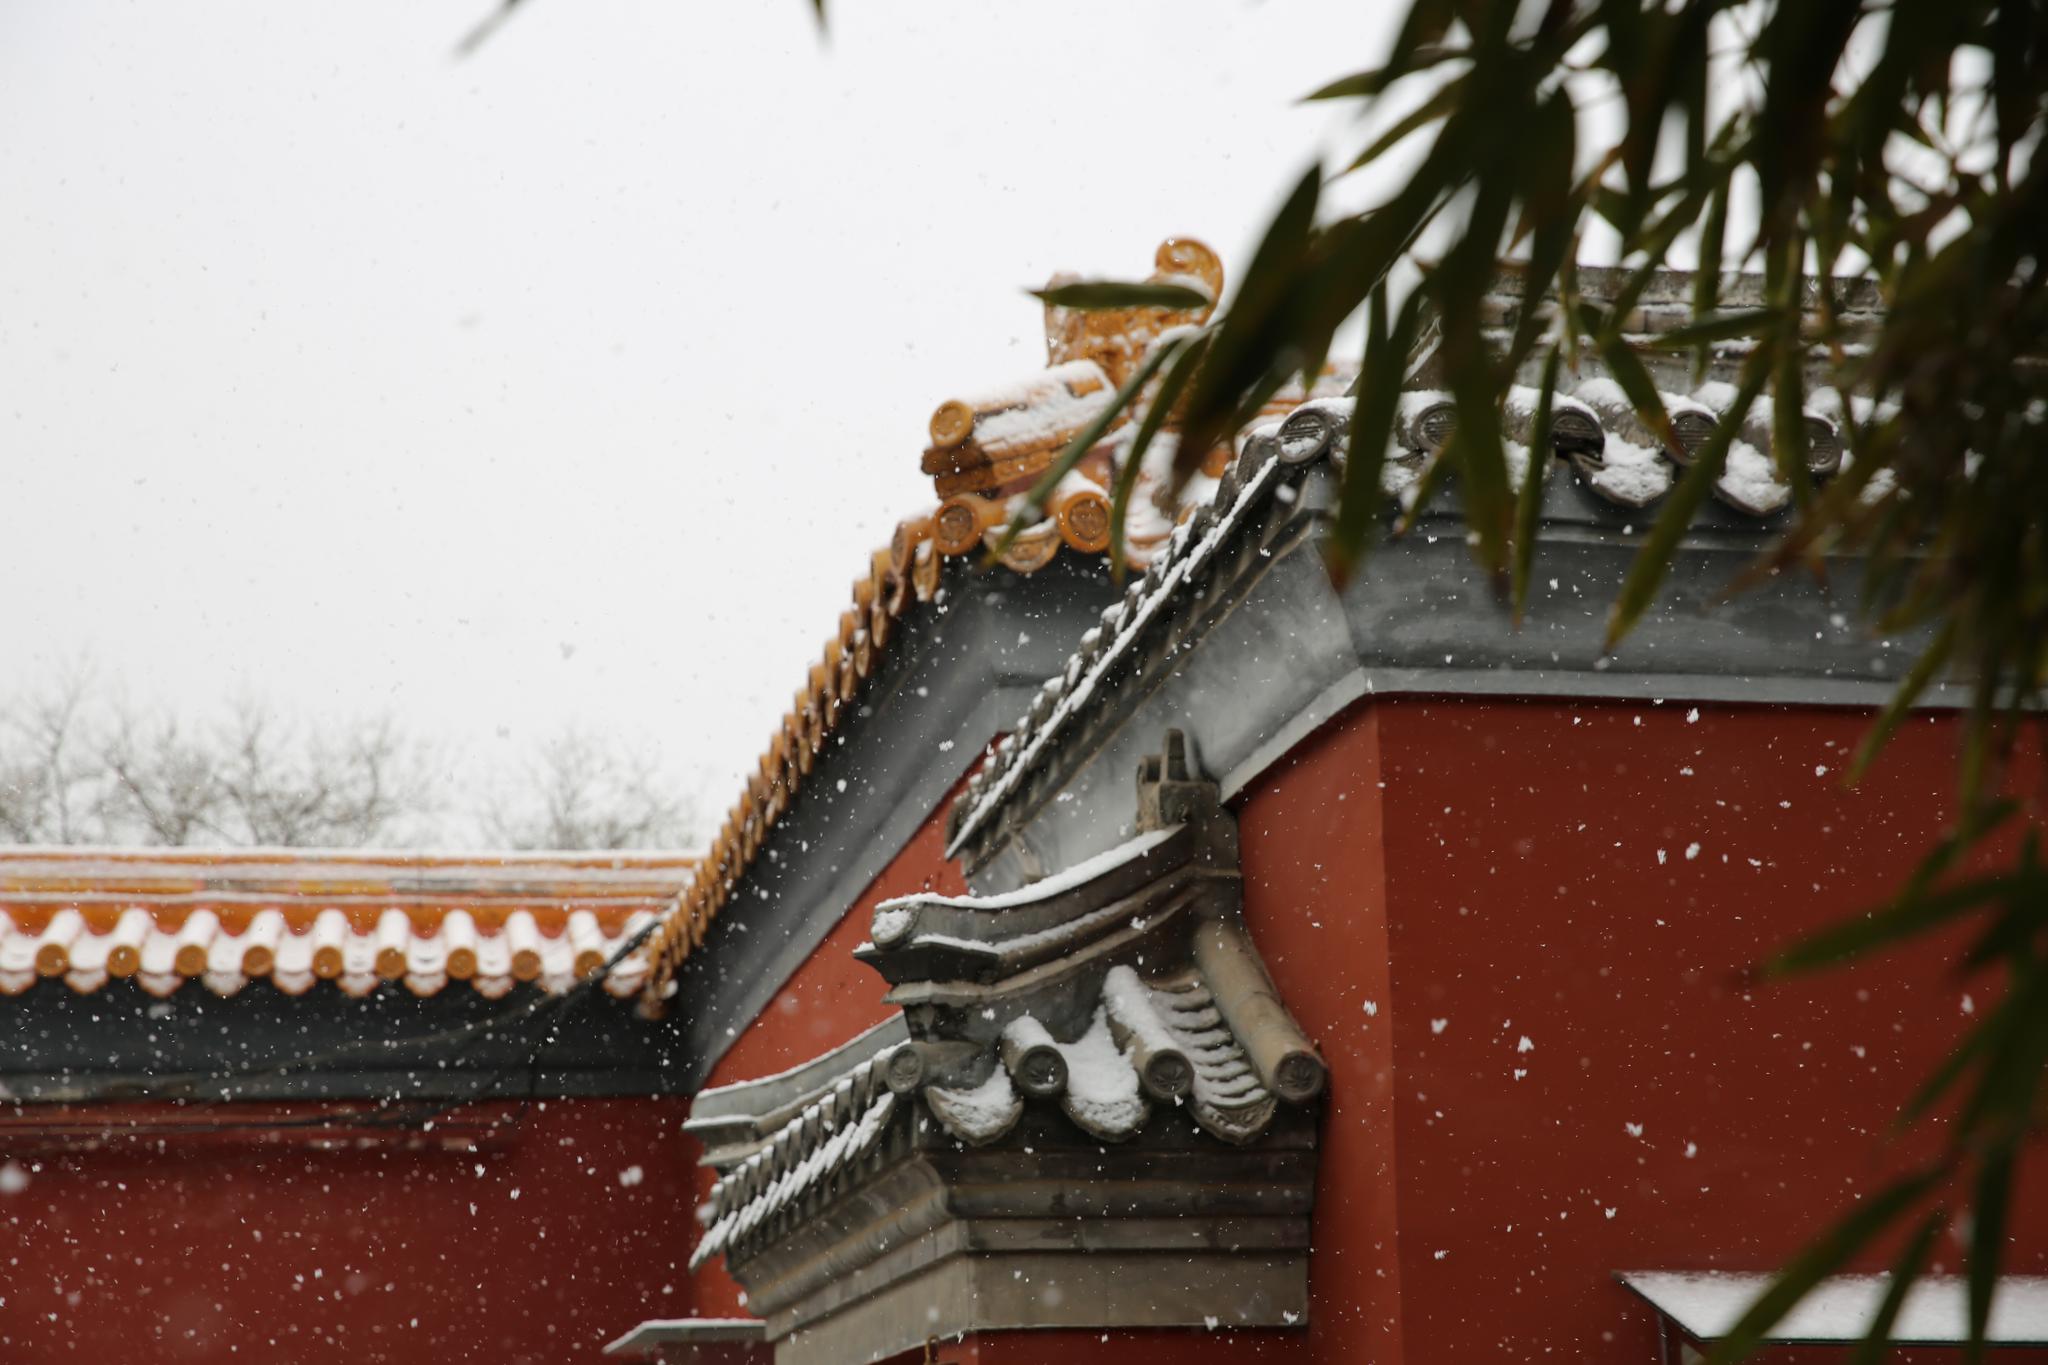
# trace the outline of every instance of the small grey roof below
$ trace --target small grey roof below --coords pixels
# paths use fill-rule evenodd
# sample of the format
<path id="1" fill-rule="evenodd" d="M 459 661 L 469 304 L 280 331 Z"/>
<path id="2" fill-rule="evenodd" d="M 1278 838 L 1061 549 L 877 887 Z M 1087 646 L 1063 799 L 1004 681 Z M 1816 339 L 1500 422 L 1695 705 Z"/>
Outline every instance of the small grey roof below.
<path id="1" fill-rule="evenodd" d="M 1762 1273 L 1636 1271 L 1618 1273 L 1616 1278 L 1696 1341 L 1722 1340 L 1776 1278 Z M 1865 1335 L 1891 1284 L 1887 1275 L 1845 1275 L 1825 1278 L 1764 1336 L 1767 1344 L 1833 1344 L 1859 1341 Z M 1962 1345 L 1968 1338 L 1968 1292 L 1966 1280 L 1953 1276 L 1926 1276 L 1909 1288 L 1890 1336 L 1899 1345 Z M 2048 1276 L 2005 1276 L 1998 1281 L 1985 1340 L 1997 1346 L 2048 1346 Z"/>
<path id="2" fill-rule="evenodd" d="M 990 897 L 909 896 L 881 904 L 874 913 L 874 939 L 855 953 L 889 980 L 905 1031 L 878 1027 L 802 1068 L 704 1095 L 691 1125 L 722 1175 L 711 1195 L 709 1228 L 693 1254 L 693 1267 L 718 1254 L 744 1262 L 794 1229 L 913 1141 L 985 1148 L 1011 1136 L 1033 1102 L 1057 1111 L 1090 1139 L 1120 1143 L 1167 1126 L 1243 1147 L 1264 1136 L 1283 1108 L 1307 1109 L 1321 1095 L 1326 1073 L 1321 1058 L 1284 1009 L 1240 921 L 1235 821 L 1174 732 L 1139 771 L 1140 830 L 1121 847 L 1017 891 Z"/>
<path id="3" fill-rule="evenodd" d="M 679 1318 L 644 1321 L 606 1346 L 604 1354 L 623 1356 L 650 1355 L 664 1347 L 724 1344 L 749 1344 L 765 1342 L 766 1323 L 757 1319 L 731 1318 Z"/>

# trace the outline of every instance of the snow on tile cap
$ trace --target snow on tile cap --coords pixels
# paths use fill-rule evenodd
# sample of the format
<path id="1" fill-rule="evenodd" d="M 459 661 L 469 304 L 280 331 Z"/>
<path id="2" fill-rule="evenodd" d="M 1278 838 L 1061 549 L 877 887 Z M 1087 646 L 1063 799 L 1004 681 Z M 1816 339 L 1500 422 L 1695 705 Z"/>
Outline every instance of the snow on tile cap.
<path id="1" fill-rule="evenodd" d="M 353 997 L 390 982 L 425 997 L 455 981 L 495 999 L 523 981 L 558 994 L 601 969 L 624 945 L 670 907 L 694 864 L 685 854 L 635 852 L 466 854 L 456 855 L 289 849 L 204 850 L 0 847 L 0 993 L 18 994 L 46 979 L 86 994 L 127 976 L 152 995 L 167 996 L 195 979 L 219 996 L 231 996 L 259 978 L 294 996 L 328 980 Z M 637 953 L 612 968 L 603 985 L 615 997 L 633 996 L 645 985 L 648 961 Z"/>
<path id="2" fill-rule="evenodd" d="M 1179 732 L 1168 732 L 1162 752 L 1140 763 L 1138 835 L 1093 859 L 1018 890 L 984 897 L 912 896 L 886 903 L 877 913 L 876 939 L 855 954 L 884 975 L 911 1022 L 912 1042 L 893 1055 L 889 1082 L 900 1091 L 922 1090 L 936 1115 L 959 1140 L 980 1144 L 1004 1135 L 1021 1114 L 1023 1097 L 1057 1102 L 1077 1127 L 1106 1141 L 1127 1139 L 1145 1127 L 1157 1105 L 1179 1107 L 1199 1127 L 1230 1142 L 1249 1141 L 1266 1128 L 1281 1103 L 1306 1104 L 1319 1094 L 1326 1074 L 1320 1058 L 1282 1007 L 1239 917 L 1234 823 Z"/>
<path id="3" fill-rule="evenodd" d="M 1616 1278 L 1694 1338 L 1707 1343 L 1724 1338 L 1776 1277 L 1758 1272 L 1621 1272 Z M 1861 1341 L 1891 1285 L 1887 1275 L 1846 1275 L 1825 1278 L 1764 1337 L 1767 1344 L 1843 1343 Z M 1964 1278 L 1927 1275 L 1908 1289 L 1890 1338 L 1901 1345 L 1959 1345 L 1968 1338 L 1968 1287 Z M 2048 1346 L 2048 1277 L 2006 1276 L 1999 1279 L 1985 1336 L 1989 1343 L 2001 1346 Z"/>

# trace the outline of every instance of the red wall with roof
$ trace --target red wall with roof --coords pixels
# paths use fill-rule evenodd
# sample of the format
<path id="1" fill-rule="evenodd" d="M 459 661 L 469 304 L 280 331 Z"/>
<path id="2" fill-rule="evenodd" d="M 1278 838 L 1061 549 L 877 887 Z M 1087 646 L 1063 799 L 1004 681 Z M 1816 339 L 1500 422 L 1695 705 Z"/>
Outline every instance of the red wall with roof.
<path id="1" fill-rule="evenodd" d="M 235 1130 L 84 1152 L 34 1137 L 18 1124 L 0 1128 L 0 1159 L 18 1171 L 0 1189 L 0 1359 L 12 1365 L 52 1362 L 291 1362 L 295 1365 L 439 1365 L 450 1360 L 539 1365 L 602 1361 L 602 1345 L 651 1314 L 688 1312 L 687 1255 L 671 1220 L 691 1203 L 694 1151 L 678 1132 L 685 1105 L 676 1099 L 581 1099 L 499 1109 L 513 1118 L 476 1152 L 381 1147 L 328 1151 Z M 448 1142 L 463 1142 L 461 1115 L 437 1130 Z M 229 1124 L 252 1115 L 232 1105 L 208 1115 Z M 164 1115 L 162 1106 L 128 1112 L 144 1122 Z M 29 1110 L 46 1127 L 57 1115 Z"/>
<path id="2" fill-rule="evenodd" d="M 1656 1359 L 1654 1316 L 1611 1278 L 1621 1269 L 1770 1269 L 1925 1142 L 1885 1142 L 1887 1125 L 1987 994 L 1987 982 L 1954 979 L 1952 942 L 1786 983 L 1747 988 L 1739 973 L 1800 934 L 1882 901 L 1944 827 L 1954 783 L 1954 722 L 1917 719 L 1856 789 L 1841 781 L 1868 714 L 1832 709 L 1464 700 L 1395 700 L 1357 706 L 1310 738 L 1239 798 L 1247 919 L 1287 1002 L 1331 1064 L 1307 1333 L 1003 1333 L 941 1349 L 942 1360 L 1429 1362 Z M 793 1066 L 885 1017 L 880 979 L 850 958 L 877 900 L 925 888 L 956 894 L 962 883 L 942 855 L 944 803 L 717 1068 L 719 1084 Z M 2048 1197 L 2029 1171 L 2009 1270 L 2048 1269 Z M 738 1287 L 710 1266 L 696 1277 L 695 1313 L 741 1312 Z"/>

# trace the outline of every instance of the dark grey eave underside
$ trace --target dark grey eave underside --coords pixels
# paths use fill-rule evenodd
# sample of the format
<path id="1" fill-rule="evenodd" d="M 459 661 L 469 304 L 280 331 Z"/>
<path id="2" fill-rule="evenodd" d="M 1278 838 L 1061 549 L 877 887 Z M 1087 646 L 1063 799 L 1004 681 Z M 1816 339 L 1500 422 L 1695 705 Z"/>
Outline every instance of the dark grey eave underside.
<path id="1" fill-rule="evenodd" d="M 945 794 L 1030 698 L 1116 593 L 1102 559 L 1063 553 L 1034 575 L 984 571 L 966 557 L 945 560 L 942 598 L 907 611 L 852 712 L 834 731 L 788 812 L 776 823 L 701 946 L 683 963 L 670 1015 L 680 1035 L 678 1089 L 692 1091 L 937 807 Z"/>
<path id="2" fill-rule="evenodd" d="M 674 1034 L 602 992 L 581 997 L 556 1015 L 534 987 L 520 987 L 495 1002 L 465 988 L 420 999 L 393 982 L 359 999 L 324 986 L 294 998 L 258 981 L 225 1000 L 193 984 L 160 1001 L 124 979 L 85 996 L 54 979 L 0 1000 L 0 1101 L 61 1102 L 178 1098 L 212 1100 L 375 1099 L 461 1100 L 496 1079 L 490 1098 L 672 1094 Z M 447 1034 L 494 1022 L 488 1036 Z M 517 1020 L 507 1015 L 534 1003 L 540 1009 Z M 534 1050 L 551 1023 L 560 1025 Z"/>

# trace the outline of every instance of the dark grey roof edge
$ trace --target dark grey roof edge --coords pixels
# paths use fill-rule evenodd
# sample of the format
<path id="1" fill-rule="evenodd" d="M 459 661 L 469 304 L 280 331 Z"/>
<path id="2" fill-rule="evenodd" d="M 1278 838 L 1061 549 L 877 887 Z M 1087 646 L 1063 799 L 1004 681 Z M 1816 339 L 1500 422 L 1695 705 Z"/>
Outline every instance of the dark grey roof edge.
<path id="1" fill-rule="evenodd" d="M 1850 598 L 1861 591 L 1862 562 L 1853 556 L 1830 559 L 1828 588 L 1787 573 L 1725 603 L 1722 592 L 1784 517 L 1760 518 L 1709 503 L 1682 538 L 1662 598 L 1614 654 L 1604 651 L 1605 608 L 1647 533 L 1655 512 L 1620 508 L 1588 493 L 1582 472 L 1560 458 L 1543 496 L 1544 535 L 1535 565 L 1540 586 L 1521 631 L 1507 631 L 1495 588 L 1471 560 L 1457 487 L 1447 481 L 1409 534 L 1385 543 L 1340 598 L 1319 568 L 1290 574 L 1276 592 L 1258 592 L 1259 610 L 1310 623 L 1336 609 L 1349 621 L 1347 642 L 1309 629 L 1260 640 L 1263 650 L 1337 652 L 1293 671 L 1316 688 L 1268 718 L 1277 732 L 1251 759 L 1234 752 L 1225 764 L 1225 787 L 1231 792 L 1343 706 L 1371 693 L 1868 706 L 1888 701 L 1919 637 L 1873 640 L 1832 607 L 1831 593 Z M 1086 641 L 964 795 L 952 815 L 951 844 L 978 890 L 1014 884 L 1101 847 L 1101 841 L 1057 839 L 993 879 L 980 875 L 1019 831 L 1077 794 L 1075 779 L 1171 674 L 1188 669 L 1214 627 L 1264 579 L 1311 541 L 1323 506 L 1334 494 L 1329 442 L 1268 491 L 1293 490 L 1287 510 L 1313 523 L 1278 537 L 1256 512 L 1237 519 L 1232 583 L 1207 582 L 1145 619 L 1156 637 L 1112 677 L 1094 671 L 1106 648 L 1102 635 Z M 1061 695 L 1087 682 L 1089 710 L 1050 743 L 1047 724 Z M 1116 806 L 1059 811 L 1058 823 L 1090 818 L 1113 829 L 1129 802 L 1112 786 L 1100 788 Z M 1959 705 L 1962 688 L 1938 684 L 1920 703 L 1929 710 Z M 1143 718 L 1153 729 L 1188 721 L 1205 743 L 1207 726 L 1154 707 Z M 1256 709 L 1259 699 L 1237 694 L 1221 705 Z M 1241 643 L 1257 629 L 1233 628 Z"/>
<path id="2" fill-rule="evenodd" d="M 1157 557 L 1085 635 L 1063 669 L 1044 682 L 1027 711 L 956 802 L 948 820 L 948 854 L 971 866 L 983 859 L 978 849 L 1004 807 L 1033 808 L 1054 796 L 1049 784 L 1031 781 L 1034 770 L 1060 761 L 1054 743 L 1062 731 L 1101 725 L 1103 714 L 1120 706 L 1118 678 L 1146 667 L 1158 635 L 1192 607 L 1197 614 L 1219 617 L 1233 607 L 1267 567 L 1307 534 L 1332 491 L 1325 480 L 1310 485 L 1306 464 L 1283 458 L 1274 442 L 1248 442 L 1219 483 L 1214 500 L 1177 529 L 1171 550 Z M 1310 457 L 1327 462 L 1327 447 L 1310 452 Z"/>
<path id="3" fill-rule="evenodd" d="M 799 1108 L 840 1081 L 848 1070 L 886 1048 L 910 1037 L 900 1010 L 841 1044 L 780 1073 L 701 1090 L 693 1100 L 691 1116 L 683 1125 L 685 1131 L 695 1132 L 708 1127 L 744 1122 L 758 1126 L 771 1123 L 776 1116 Z"/>
<path id="4" fill-rule="evenodd" d="M 1862 276 L 1836 277 L 1825 281 L 1808 275 L 1801 282 L 1802 299 L 1809 308 L 1815 305 L 1824 287 L 1831 291 L 1838 312 L 1877 313 L 1886 306 L 1877 280 Z M 1638 300 L 1643 304 L 1691 307 L 1699 271 L 1660 267 L 1653 271 Z M 1768 299 L 1765 276 L 1758 272 L 1725 271 L 1719 277 L 1718 300 L 1722 309 L 1748 309 L 1764 306 Z M 1634 267 L 1578 265 L 1575 270 L 1576 284 L 1581 295 L 1597 302 L 1613 301 L 1637 272 Z M 1505 268 L 1497 272 L 1491 293 L 1526 298 L 1528 281 L 1524 270 Z M 1546 287 L 1540 294 L 1554 297 L 1554 290 Z"/>
<path id="5" fill-rule="evenodd" d="M 946 560 L 940 597 L 906 612 L 854 714 L 841 721 L 791 809 L 775 824 L 701 946 L 683 961 L 668 1024 L 679 1035 L 677 1088 L 697 1088 L 741 1033 L 838 923 L 848 908 L 896 855 L 1051 671 L 1060 666 L 1070 641 L 1116 592 L 1101 561 L 1063 553 L 1032 576 L 981 570 L 966 557 Z"/>

